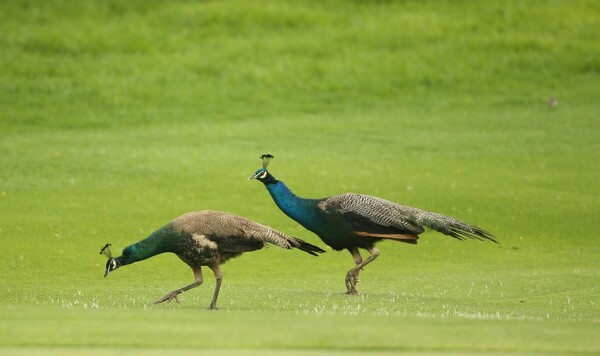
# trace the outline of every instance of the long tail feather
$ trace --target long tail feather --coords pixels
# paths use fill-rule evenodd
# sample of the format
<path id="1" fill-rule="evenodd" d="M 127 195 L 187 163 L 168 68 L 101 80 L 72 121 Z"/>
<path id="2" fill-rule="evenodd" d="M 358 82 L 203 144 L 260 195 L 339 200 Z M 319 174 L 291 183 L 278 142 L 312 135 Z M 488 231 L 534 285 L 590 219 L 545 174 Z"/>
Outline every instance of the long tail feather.
<path id="1" fill-rule="evenodd" d="M 459 240 L 472 239 L 482 240 L 487 240 L 498 243 L 495 237 L 490 233 L 483 229 L 473 225 L 468 224 L 457 219 L 436 213 L 422 211 L 417 218 L 417 222 L 422 225 Z"/>

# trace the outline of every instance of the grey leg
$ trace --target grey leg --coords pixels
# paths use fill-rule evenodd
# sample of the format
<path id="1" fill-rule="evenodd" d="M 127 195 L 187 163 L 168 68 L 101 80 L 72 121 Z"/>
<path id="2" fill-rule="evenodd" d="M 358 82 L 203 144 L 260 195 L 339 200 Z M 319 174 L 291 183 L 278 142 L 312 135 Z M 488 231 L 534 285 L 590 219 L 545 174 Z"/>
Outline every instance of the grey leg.
<path id="1" fill-rule="evenodd" d="M 347 274 L 345 279 L 345 283 L 347 288 L 347 294 L 358 294 L 355 288 L 358 278 L 358 273 L 353 274 L 354 268 L 347 272 Z M 357 248 L 351 248 L 347 250 L 351 253 L 356 265 L 357 266 L 362 263 L 362 257 L 359 252 Z"/>
<path id="2" fill-rule="evenodd" d="M 352 269 L 348 273 L 346 279 L 348 281 L 350 281 L 350 287 L 348 290 L 348 294 L 358 294 L 358 291 L 356 289 L 356 284 L 358 280 L 358 275 L 360 270 L 368 264 L 375 260 L 379 256 L 380 252 L 376 247 L 373 247 L 368 250 L 371 254 L 368 258 L 363 261 L 359 263 Z"/>
<path id="3" fill-rule="evenodd" d="M 214 293 L 212 301 L 210 306 L 209 309 L 218 309 L 216 304 L 220 289 L 222 281 L 223 275 L 219 265 L 208 266 L 211 268 L 215 275 L 216 280 L 216 284 Z"/>
<path id="4" fill-rule="evenodd" d="M 183 292 L 196 287 L 202 284 L 203 282 L 201 267 L 191 267 L 195 277 L 195 281 L 189 285 L 171 292 L 166 295 L 160 299 L 154 302 L 154 304 L 158 304 L 166 301 L 169 302 L 174 299 L 178 304 L 179 302 L 177 296 Z"/>

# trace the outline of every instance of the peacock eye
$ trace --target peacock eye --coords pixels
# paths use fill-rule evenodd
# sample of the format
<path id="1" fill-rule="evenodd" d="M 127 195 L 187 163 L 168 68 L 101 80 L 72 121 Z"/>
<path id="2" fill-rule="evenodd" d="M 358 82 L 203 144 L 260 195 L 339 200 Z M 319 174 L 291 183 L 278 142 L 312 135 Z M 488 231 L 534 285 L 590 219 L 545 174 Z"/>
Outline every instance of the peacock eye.
<path id="1" fill-rule="evenodd" d="M 112 260 L 110 264 L 110 270 L 114 270 L 116 267 L 116 261 L 114 260 Z"/>
<path id="2" fill-rule="evenodd" d="M 267 171 L 264 171 L 260 176 L 259 178 L 262 179 L 264 179 L 267 175 L 268 174 Z"/>

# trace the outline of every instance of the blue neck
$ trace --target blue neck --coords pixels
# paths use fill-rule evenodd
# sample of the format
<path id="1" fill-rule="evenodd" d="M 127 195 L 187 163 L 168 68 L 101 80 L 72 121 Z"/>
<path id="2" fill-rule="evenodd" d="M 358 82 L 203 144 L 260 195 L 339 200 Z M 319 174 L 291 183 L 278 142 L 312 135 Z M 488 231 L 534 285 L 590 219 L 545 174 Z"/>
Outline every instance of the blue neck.
<path id="1" fill-rule="evenodd" d="M 306 199 L 297 197 L 282 181 L 277 181 L 274 183 L 265 184 L 265 185 L 276 204 L 284 213 L 308 229 L 313 231 L 312 227 L 315 223 L 316 215 L 315 210 L 318 200 L 312 199 Z"/>

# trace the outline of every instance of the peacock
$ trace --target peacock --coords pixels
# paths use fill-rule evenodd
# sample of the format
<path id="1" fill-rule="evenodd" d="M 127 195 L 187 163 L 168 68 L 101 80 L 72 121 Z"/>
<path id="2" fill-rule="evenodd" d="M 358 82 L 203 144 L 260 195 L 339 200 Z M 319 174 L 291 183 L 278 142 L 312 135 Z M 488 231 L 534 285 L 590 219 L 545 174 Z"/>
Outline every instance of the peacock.
<path id="1" fill-rule="evenodd" d="M 157 230 L 144 239 L 123 249 L 121 257 L 113 257 L 110 251 L 110 244 L 106 244 L 99 252 L 108 258 L 104 275 L 105 277 L 111 272 L 120 267 L 144 260 L 159 254 L 169 252 L 175 254 L 192 269 L 195 279 L 193 283 L 169 293 L 154 303 L 171 302 L 174 298 L 178 302 L 177 296 L 183 292 L 199 286 L 203 281 L 201 266 L 208 266 L 214 273 L 216 280 L 216 285 L 210 309 L 217 309 L 217 300 L 223 276 L 220 266 L 228 260 L 245 252 L 259 250 L 269 243 L 287 249 L 296 248 L 314 256 L 325 251 L 318 247 L 297 238 L 289 236 L 272 228 L 230 213 L 218 211 L 203 210 L 185 214 L 176 218 L 171 222 Z"/>
<path id="2" fill-rule="evenodd" d="M 261 156 L 263 167 L 257 170 L 249 179 L 256 179 L 263 183 L 278 207 L 288 216 L 320 237 L 322 241 L 336 251 L 348 250 L 354 259 L 355 266 L 347 272 L 345 282 L 348 294 L 358 294 L 356 287 L 359 271 L 378 257 L 381 253 L 375 244 L 384 239 L 407 243 L 416 244 L 420 234 L 429 228 L 459 240 L 470 239 L 485 240 L 497 242 L 493 235 L 478 227 L 447 216 L 403 205 L 380 198 L 363 194 L 349 193 L 318 199 L 309 199 L 298 197 L 281 181 L 276 179 L 267 169 L 268 163 L 274 157 L 268 153 Z M 371 255 L 363 260 L 359 249 L 366 249 Z"/>

